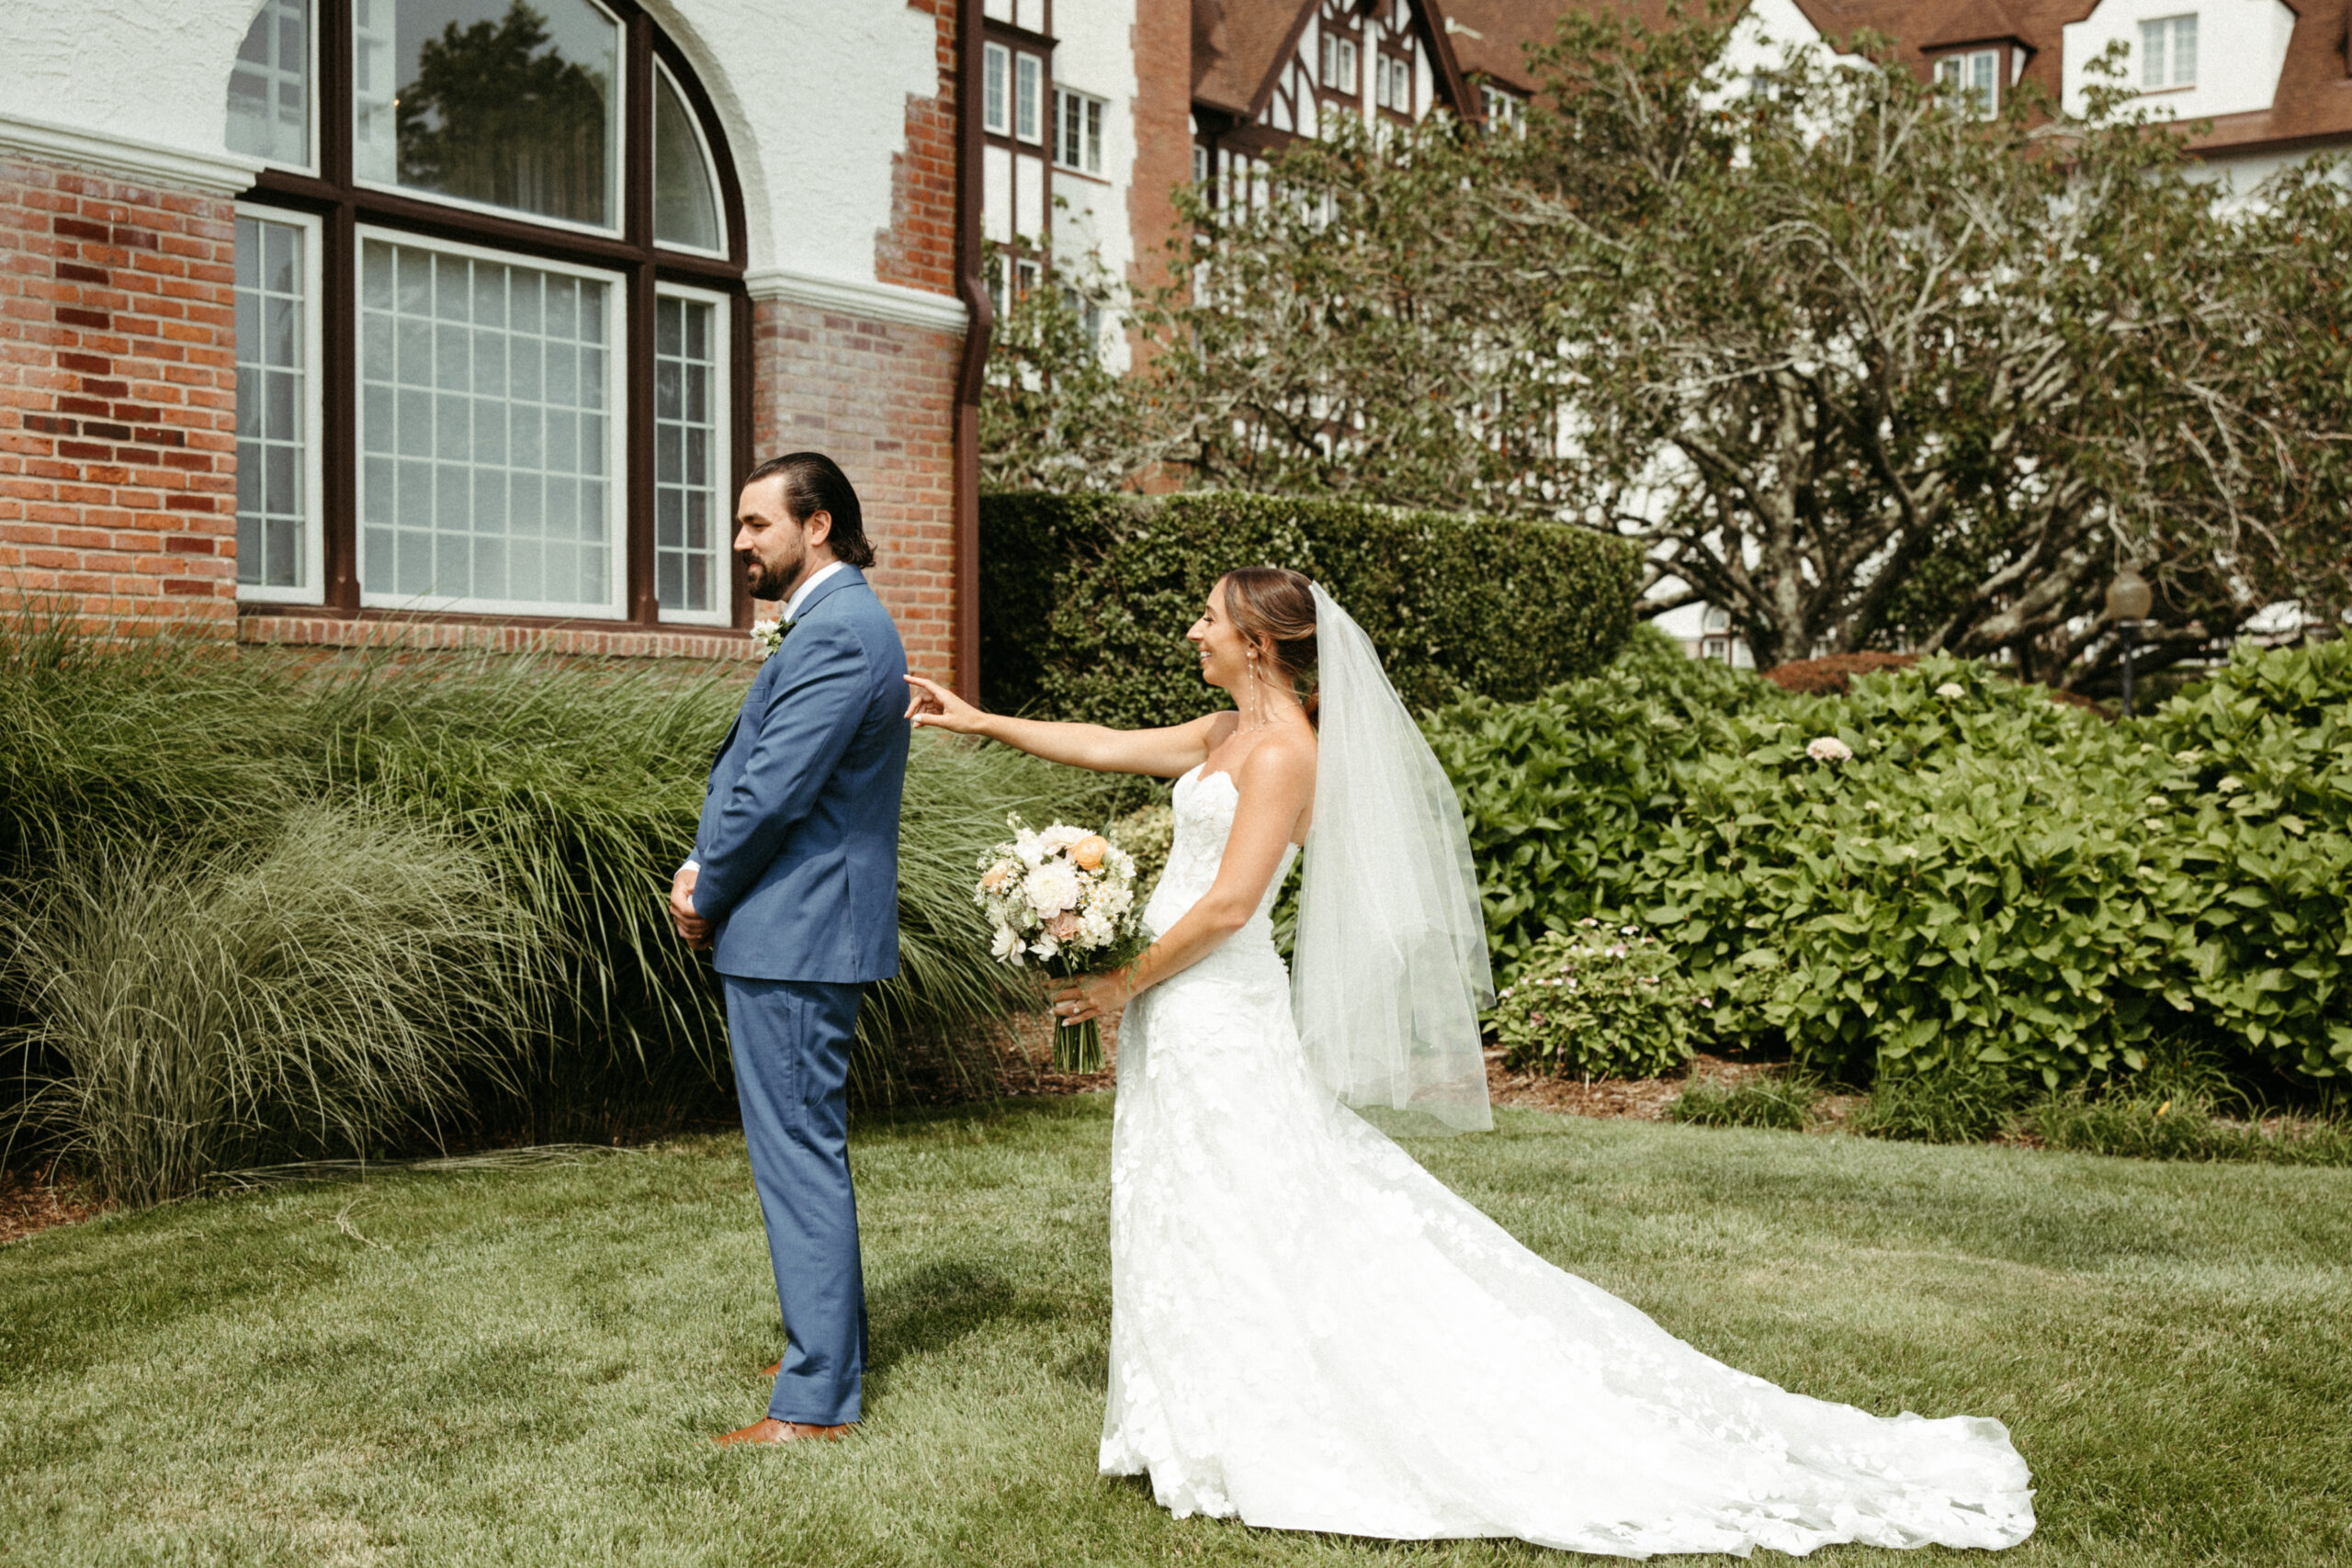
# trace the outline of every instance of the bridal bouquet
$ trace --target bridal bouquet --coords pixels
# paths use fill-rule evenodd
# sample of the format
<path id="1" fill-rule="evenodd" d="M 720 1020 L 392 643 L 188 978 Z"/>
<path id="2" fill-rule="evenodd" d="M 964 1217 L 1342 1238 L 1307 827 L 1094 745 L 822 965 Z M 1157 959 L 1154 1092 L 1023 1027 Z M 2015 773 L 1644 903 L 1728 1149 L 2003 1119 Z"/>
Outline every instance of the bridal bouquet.
<path id="1" fill-rule="evenodd" d="M 1134 893 L 1136 865 L 1133 857 L 1102 834 L 1057 822 L 1041 830 L 1032 829 L 1016 815 L 1007 818 L 1015 837 L 983 854 L 974 897 L 993 929 L 993 957 L 1012 967 L 1035 967 L 1064 979 L 1107 971 L 1128 960 L 1142 944 Z M 1098 1020 L 1072 1024 L 1057 1021 L 1053 1043 L 1054 1066 L 1060 1073 L 1100 1072 L 1103 1057 Z"/>

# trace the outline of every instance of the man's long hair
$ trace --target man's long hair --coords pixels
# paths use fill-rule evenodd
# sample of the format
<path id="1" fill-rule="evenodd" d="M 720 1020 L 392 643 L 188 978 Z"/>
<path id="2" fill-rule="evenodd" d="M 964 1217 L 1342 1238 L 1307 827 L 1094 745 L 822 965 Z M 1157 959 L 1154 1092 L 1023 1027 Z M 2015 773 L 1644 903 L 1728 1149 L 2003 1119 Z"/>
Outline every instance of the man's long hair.
<path id="1" fill-rule="evenodd" d="M 802 451 L 773 457 L 759 464 L 744 479 L 745 486 L 774 476 L 783 476 L 783 499 L 786 511 L 796 524 L 804 524 L 818 511 L 827 512 L 831 519 L 828 545 L 835 559 L 862 570 L 872 567 L 876 554 L 864 531 L 861 503 L 846 475 L 831 458 L 819 452 Z"/>

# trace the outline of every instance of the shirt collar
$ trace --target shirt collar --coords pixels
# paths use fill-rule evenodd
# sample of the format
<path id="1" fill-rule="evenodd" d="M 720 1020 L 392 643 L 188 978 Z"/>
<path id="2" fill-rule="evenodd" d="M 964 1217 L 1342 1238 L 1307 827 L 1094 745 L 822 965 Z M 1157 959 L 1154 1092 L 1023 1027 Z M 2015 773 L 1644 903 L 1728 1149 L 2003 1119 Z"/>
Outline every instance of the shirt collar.
<path id="1" fill-rule="evenodd" d="M 835 560 L 821 567 L 803 582 L 788 599 L 782 611 L 782 618 L 787 622 L 796 621 L 803 606 L 816 589 L 829 579 L 845 569 L 846 563 Z"/>

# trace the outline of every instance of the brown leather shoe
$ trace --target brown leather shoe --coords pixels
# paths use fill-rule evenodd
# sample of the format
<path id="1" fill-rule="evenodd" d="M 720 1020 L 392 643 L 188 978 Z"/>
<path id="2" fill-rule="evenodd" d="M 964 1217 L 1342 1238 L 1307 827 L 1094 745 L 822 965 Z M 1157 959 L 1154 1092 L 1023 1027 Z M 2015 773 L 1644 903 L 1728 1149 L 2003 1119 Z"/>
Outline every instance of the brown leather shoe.
<path id="1" fill-rule="evenodd" d="M 848 1425 L 820 1426 L 783 1421 L 768 1417 L 745 1427 L 710 1439 L 718 1447 L 743 1444 L 771 1444 L 807 1440 L 836 1441 L 846 1436 L 850 1429 Z"/>

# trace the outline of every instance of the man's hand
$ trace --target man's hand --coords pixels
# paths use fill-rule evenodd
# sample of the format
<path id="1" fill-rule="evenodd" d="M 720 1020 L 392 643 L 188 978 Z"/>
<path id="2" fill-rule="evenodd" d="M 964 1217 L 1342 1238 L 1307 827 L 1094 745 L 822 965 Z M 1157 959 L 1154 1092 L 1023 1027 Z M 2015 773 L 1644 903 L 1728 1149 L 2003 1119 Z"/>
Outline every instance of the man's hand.
<path id="1" fill-rule="evenodd" d="M 690 899 L 698 877 L 698 868 L 689 865 L 681 868 L 674 877 L 670 897 L 670 909 L 678 935 L 693 949 L 705 949 L 711 945 L 711 923 L 697 914 Z"/>

